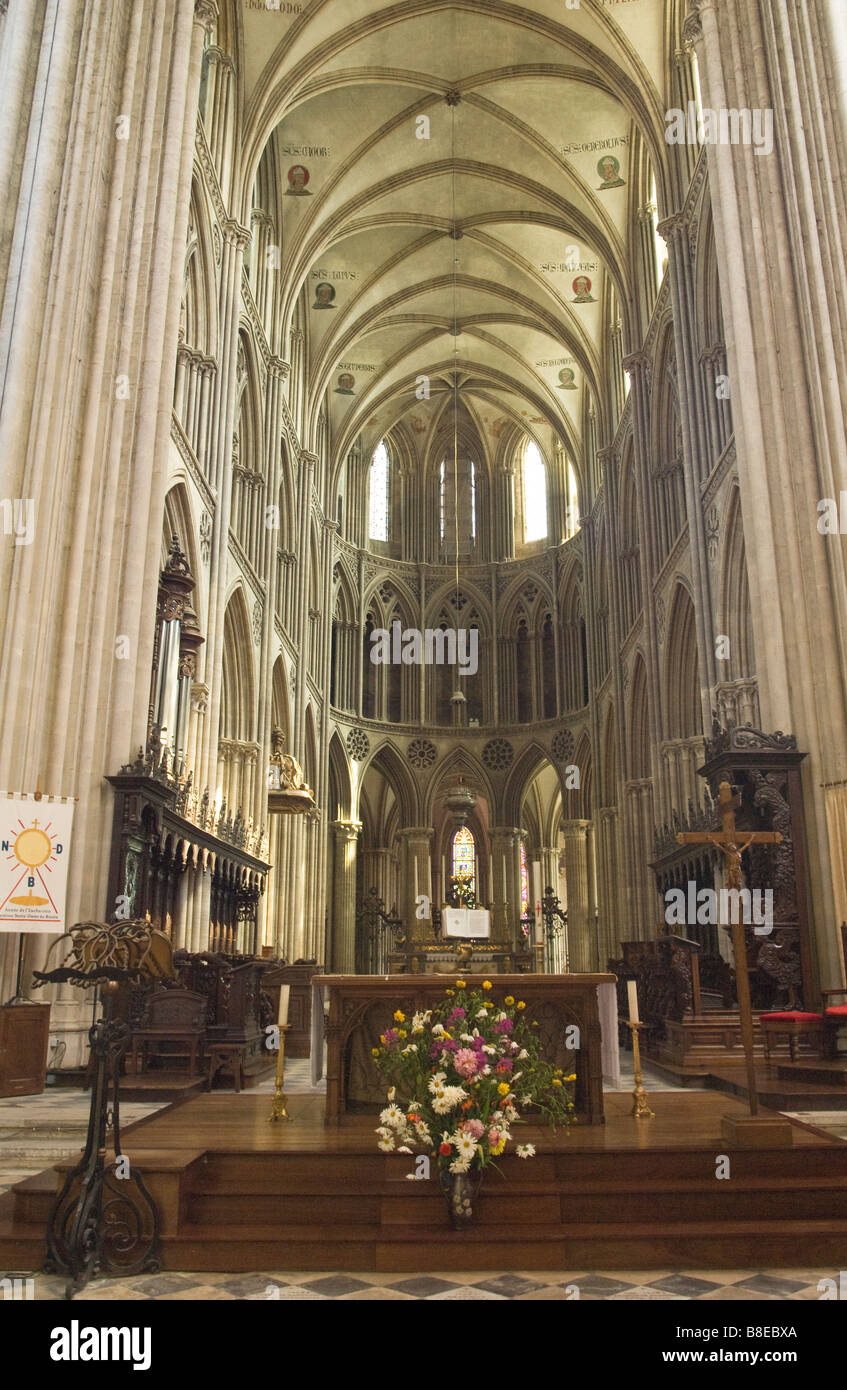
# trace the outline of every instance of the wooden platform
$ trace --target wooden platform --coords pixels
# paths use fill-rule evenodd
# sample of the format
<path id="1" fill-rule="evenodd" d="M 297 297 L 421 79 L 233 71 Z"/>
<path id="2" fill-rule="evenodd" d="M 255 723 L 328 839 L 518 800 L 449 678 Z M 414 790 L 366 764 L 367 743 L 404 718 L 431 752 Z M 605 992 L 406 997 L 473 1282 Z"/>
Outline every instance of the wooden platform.
<path id="1" fill-rule="evenodd" d="M 370 1117 L 350 1117 L 335 1129 L 325 1127 L 322 1096 L 303 1096 L 290 1099 L 291 1123 L 268 1124 L 270 1096 L 208 1094 L 177 1104 L 127 1129 L 124 1146 L 161 1206 L 164 1268 L 189 1271 L 312 1270 L 402 1271 L 504 1269 L 714 1268 L 792 1266 L 809 1257 L 841 1269 L 847 1259 L 847 1145 L 796 1122 L 792 1150 L 733 1151 L 730 1179 L 716 1178 L 716 1157 L 727 1150 L 719 1136 L 722 1115 L 745 1109 L 733 1099 L 712 1093 L 658 1093 L 651 1096 L 656 1119 L 637 1122 L 629 1117 L 630 1097 L 606 1095 L 607 1124 L 575 1129 L 568 1135 L 522 1126 L 520 1139 L 535 1143 L 539 1156 L 528 1162 L 509 1155 L 485 1175 L 477 1226 L 465 1235 L 451 1232 L 437 1181 L 409 1182 L 413 1157 L 378 1153 Z M 18 1185 L 0 1201 L 0 1265 L 21 1270 L 39 1267 L 44 1254 L 43 1230 L 64 1163 Z"/>

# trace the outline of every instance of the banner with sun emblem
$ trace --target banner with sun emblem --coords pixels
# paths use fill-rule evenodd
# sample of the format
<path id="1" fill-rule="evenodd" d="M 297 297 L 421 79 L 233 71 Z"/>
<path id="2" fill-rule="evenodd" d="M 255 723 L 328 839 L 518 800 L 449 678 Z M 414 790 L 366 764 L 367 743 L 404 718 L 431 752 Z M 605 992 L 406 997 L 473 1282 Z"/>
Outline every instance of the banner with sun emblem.
<path id="1" fill-rule="evenodd" d="M 37 801 L 33 793 L 17 796 L 0 794 L 0 931 L 64 932 L 67 878 L 74 799 L 42 796 Z"/>

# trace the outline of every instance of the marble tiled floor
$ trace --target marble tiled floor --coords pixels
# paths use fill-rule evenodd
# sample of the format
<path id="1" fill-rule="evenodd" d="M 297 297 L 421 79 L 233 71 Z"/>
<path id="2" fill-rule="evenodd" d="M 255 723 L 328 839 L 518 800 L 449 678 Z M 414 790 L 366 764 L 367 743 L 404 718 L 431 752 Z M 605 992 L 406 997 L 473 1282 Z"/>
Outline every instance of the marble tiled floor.
<path id="1" fill-rule="evenodd" d="M 835 1137 L 847 1140 L 847 1111 L 839 1110 L 837 1111 L 805 1111 L 785 1112 L 791 1118 L 797 1119 L 813 1126 Z"/>
<path id="2" fill-rule="evenodd" d="M 385 1301 L 577 1301 L 811 1301 L 820 1299 L 819 1281 L 826 1277 L 837 1279 L 837 1270 L 791 1270 L 679 1271 L 552 1272 L 454 1273 L 415 1275 L 360 1273 L 286 1273 L 216 1274 L 162 1273 L 121 1281 L 96 1280 L 77 1297 L 77 1301 L 171 1301 Z M 51 1301 L 63 1298 L 63 1281 L 51 1276 L 35 1275 L 35 1300 Z"/>
<path id="3" fill-rule="evenodd" d="M 77 1155 L 84 1146 L 88 1122 L 90 1094 L 79 1089 L 49 1088 L 39 1095 L 0 1099 L 0 1194 L 15 1183 L 46 1168 L 59 1159 Z M 121 1106 L 121 1122 L 124 1127 L 160 1108 L 162 1103 L 124 1102 Z"/>

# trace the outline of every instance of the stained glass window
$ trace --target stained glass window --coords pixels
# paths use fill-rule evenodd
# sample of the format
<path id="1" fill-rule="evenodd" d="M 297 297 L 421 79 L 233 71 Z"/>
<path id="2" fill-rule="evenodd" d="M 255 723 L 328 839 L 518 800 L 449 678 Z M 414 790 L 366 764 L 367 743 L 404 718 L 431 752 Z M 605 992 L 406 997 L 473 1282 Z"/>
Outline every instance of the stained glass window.
<path id="1" fill-rule="evenodd" d="M 525 843 L 521 840 L 520 849 L 521 902 L 521 916 L 524 917 L 528 914 L 529 908 L 529 880 L 526 849 Z"/>
<path id="2" fill-rule="evenodd" d="M 475 872 L 475 845 L 473 835 L 466 827 L 462 827 L 454 834 L 452 847 L 453 877 L 474 880 Z"/>
<path id="3" fill-rule="evenodd" d="M 369 525 L 369 538 L 384 541 L 388 540 L 389 504 L 389 461 L 388 454 L 384 441 L 380 441 L 373 455 L 370 470 Z"/>

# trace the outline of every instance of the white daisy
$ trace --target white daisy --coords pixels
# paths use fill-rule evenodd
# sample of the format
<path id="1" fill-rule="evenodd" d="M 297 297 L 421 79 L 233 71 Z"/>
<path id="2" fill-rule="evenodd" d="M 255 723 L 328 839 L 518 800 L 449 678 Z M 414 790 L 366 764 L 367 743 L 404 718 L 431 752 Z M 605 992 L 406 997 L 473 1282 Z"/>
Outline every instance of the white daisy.
<path id="1" fill-rule="evenodd" d="M 410 1154 L 413 1152 L 412 1149 L 407 1146 L 402 1146 L 398 1148 L 397 1152 L 402 1153 Z"/>
<path id="2" fill-rule="evenodd" d="M 472 1160 L 476 1153 L 478 1142 L 472 1135 L 465 1132 L 460 1132 L 455 1138 L 455 1146 L 459 1157 L 466 1160 Z"/>
<path id="3" fill-rule="evenodd" d="M 469 1171 L 470 1164 L 467 1162 L 457 1158 L 450 1165 L 450 1171 L 454 1173 L 464 1173 Z"/>
<path id="4" fill-rule="evenodd" d="M 393 1104 L 381 1112 L 379 1117 L 383 1125 L 386 1125 L 395 1130 L 405 1128 L 405 1116 L 403 1112 L 396 1104 Z"/>
<path id="5" fill-rule="evenodd" d="M 387 1138 L 379 1141 L 378 1146 L 381 1151 L 386 1152 L 393 1152 L 395 1148 L 394 1138 Z"/>
<path id="6" fill-rule="evenodd" d="M 528 1053 L 526 1049 L 522 1048 L 518 1053 L 518 1060 L 523 1060 L 528 1057 Z"/>
<path id="7" fill-rule="evenodd" d="M 535 1156 L 536 1151 L 534 1145 L 530 1144 L 522 1145 L 518 1144 L 515 1151 L 519 1159 L 527 1159 Z"/>
<path id="8" fill-rule="evenodd" d="M 442 1071 L 433 1074 L 429 1081 L 428 1086 L 430 1093 L 434 1094 L 442 1087 L 446 1077 L 446 1073 Z"/>
<path id="9" fill-rule="evenodd" d="M 481 1009 L 477 1012 L 476 1017 L 478 1019 L 488 1019 L 488 1010 L 484 1009 Z"/>

